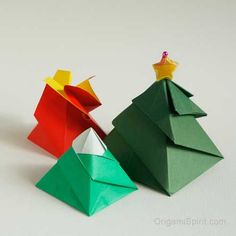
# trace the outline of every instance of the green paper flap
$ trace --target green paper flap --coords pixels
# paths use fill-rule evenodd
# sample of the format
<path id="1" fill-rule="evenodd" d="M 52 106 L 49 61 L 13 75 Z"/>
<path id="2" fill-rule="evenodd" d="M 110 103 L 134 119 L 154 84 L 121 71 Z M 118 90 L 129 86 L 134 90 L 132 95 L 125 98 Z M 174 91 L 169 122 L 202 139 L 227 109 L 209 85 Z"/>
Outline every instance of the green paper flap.
<path id="1" fill-rule="evenodd" d="M 175 83 L 165 79 L 158 82 L 153 83 L 152 86 L 139 96 L 133 99 L 133 104 L 138 107 L 143 114 L 150 118 L 150 122 L 152 122 L 158 126 L 165 134 L 171 140 L 176 144 L 185 147 L 208 153 L 213 155 L 222 157 L 222 155 L 198 123 L 193 115 L 201 116 L 206 114 L 189 99 L 183 93 Z M 119 123 L 117 122 L 123 114 L 127 112 L 125 109 L 119 116 L 114 119 L 113 123 L 115 126 Z M 172 113 L 170 108 L 175 109 L 179 113 L 184 114 L 184 116 L 175 115 Z"/>
<path id="2" fill-rule="evenodd" d="M 136 189 L 131 188 L 127 188 L 116 185 L 108 185 L 102 182 L 93 181 L 91 187 L 91 205 L 94 207 L 91 207 L 89 215 L 91 215 L 99 211 L 115 202 L 136 190 Z"/>
<path id="3" fill-rule="evenodd" d="M 222 157 L 222 155 L 214 144 L 193 116 L 178 116 L 170 115 L 170 118 L 172 130 L 174 137 L 173 142 L 178 145 L 189 148 L 208 153 L 217 156 Z"/>
<path id="4" fill-rule="evenodd" d="M 146 158 L 141 158 L 140 157 L 137 153 L 135 153 L 133 149 L 117 131 L 116 129 L 113 129 L 104 140 L 109 149 L 116 155 L 116 158 L 120 161 L 121 165 L 132 180 L 136 180 L 135 181 L 153 188 L 161 192 L 168 194 L 169 193 L 165 190 L 146 166 L 145 162 Z M 148 155 L 146 154 L 145 153 L 145 157 Z M 157 158 L 155 157 L 153 156 L 153 158 Z M 160 172 L 158 169 L 156 170 Z M 162 169 L 163 171 L 163 166 Z"/>
<path id="5" fill-rule="evenodd" d="M 91 215 L 100 210 L 108 206 L 114 202 L 122 198 L 126 195 L 136 190 L 136 187 L 121 167 L 120 168 L 119 162 L 100 156 L 85 154 L 77 155 L 72 147 L 57 161 L 57 162 L 37 184 L 36 186 L 55 197 L 77 209 L 81 210 L 88 215 Z M 94 177 L 94 181 L 91 177 Z"/>
<path id="6" fill-rule="evenodd" d="M 83 207 L 83 204 L 72 189 L 70 188 L 70 184 L 64 174 L 60 167 L 56 164 L 44 175 L 36 185 L 38 188 L 50 194 L 60 200 L 64 202 L 69 204 L 75 208 L 87 214 L 87 210 Z"/>
<path id="7" fill-rule="evenodd" d="M 133 104 L 136 106 L 145 114 L 152 120 L 149 120 L 153 122 L 171 139 L 173 139 L 173 134 L 171 128 L 169 117 L 170 112 L 171 113 L 168 102 L 168 98 L 166 80 L 162 79 L 164 80 L 162 80 L 158 82 L 154 82 L 147 90 L 137 97 L 132 100 Z M 119 117 L 118 115 L 118 117 L 114 119 L 113 124 L 117 121 L 114 121 Z"/>
<path id="8" fill-rule="evenodd" d="M 179 85 L 172 81 L 170 82 L 173 84 L 180 90 L 188 97 L 192 97 L 194 95 Z M 170 81 L 169 79 L 168 81 Z"/>
<path id="9" fill-rule="evenodd" d="M 108 184 L 117 185 L 123 187 L 132 188 L 137 189 L 133 182 L 132 182 L 128 176 L 120 166 L 118 162 L 110 159 L 105 158 L 101 156 L 89 154 L 78 154 L 78 156 L 94 181 L 97 181 L 102 182 Z"/>
<path id="10" fill-rule="evenodd" d="M 204 172 L 221 160 L 221 158 L 207 154 L 208 153 L 197 152 L 193 150 L 183 148 L 173 145 L 168 145 L 167 150 L 168 165 L 169 185 L 169 193 L 172 194 L 174 193 L 190 182 L 192 181 Z"/>
<path id="11" fill-rule="evenodd" d="M 78 159 L 76 154 L 71 147 L 67 152 L 62 155 L 62 156 L 48 173 L 41 179 L 37 185 L 39 187 L 43 190 L 47 192 L 61 200 L 87 213 L 89 212 L 90 206 L 90 192 L 91 178 L 89 174 L 86 170 L 81 161 Z M 62 184 L 58 184 L 60 180 Z"/>
<path id="12" fill-rule="evenodd" d="M 200 117 L 208 115 L 202 110 L 183 93 L 172 81 L 167 81 L 167 87 L 170 95 L 169 97 L 172 101 L 173 106 L 175 111 L 180 115 L 193 115 L 196 117 Z"/>
<path id="13" fill-rule="evenodd" d="M 164 189 L 168 189 L 167 163 L 166 158 L 166 137 L 164 133 L 140 110 L 136 106 L 132 104 L 114 120 L 114 124 L 116 132 L 120 135 L 129 146 L 132 147 L 133 152 L 137 153 L 141 160 L 156 179 L 164 188 Z"/>
<path id="14" fill-rule="evenodd" d="M 89 201 L 90 191 L 91 178 L 88 171 L 86 169 L 83 164 L 78 158 L 76 154 L 73 149 L 74 148 L 70 148 L 66 153 L 64 153 L 62 157 L 58 160 L 57 165 L 60 167 L 64 174 L 70 184 L 70 186 L 73 190 L 74 191 L 76 196 L 80 199 L 80 201 L 83 205 L 86 211 L 89 211 L 90 205 Z"/>
<path id="15" fill-rule="evenodd" d="M 119 162 L 117 160 L 113 155 L 108 149 L 106 149 L 103 155 L 103 157 L 107 158 L 114 161 Z"/>

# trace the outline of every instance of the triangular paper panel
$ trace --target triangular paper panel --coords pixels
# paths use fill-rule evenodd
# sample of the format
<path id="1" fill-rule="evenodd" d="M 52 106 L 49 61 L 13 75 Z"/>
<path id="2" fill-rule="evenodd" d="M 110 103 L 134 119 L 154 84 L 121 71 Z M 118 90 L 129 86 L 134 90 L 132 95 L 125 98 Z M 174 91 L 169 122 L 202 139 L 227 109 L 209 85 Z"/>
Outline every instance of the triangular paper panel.
<path id="1" fill-rule="evenodd" d="M 62 86 L 64 86 L 71 83 L 72 79 L 72 73 L 69 71 L 62 70 L 58 70 L 54 76 L 53 79 Z"/>
<path id="2" fill-rule="evenodd" d="M 100 102 L 99 99 L 93 89 L 90 83 L 90 79 L 94 78 L 94 76 L 91 76 L 91 77 L 83 81 L 76 86 L 86 91 L 92 95 L 98 102 Z"/>
<path id="3" fill-rule="evenodd" d="M 72 147 L 61 157 L 53 168 L 38 182 L 36 186 L 81 211 L 88 215 L 91 215 L 116 201 L 137 189 L 136 187 L 124 171 L 114 157 L 110 159 L 101 155 L 85 153 L 78 153 L 76 151 L 97 152 L 101 152 L 101 149 L 92 148 L 91 151 L 90 150 L 87 142 L 94 146 L 99 145 L 103 147 L 106 147 L 92 129 L 87 130 L 74 142 Z M 87 144 L 86 149 L 80 148 Z M 76 146 L 80 146 L 75 151 L 74 147 Z M 94 142 L 91 140 L 98 140 L 98 142 Z M 62 178 L 62 184 L 59 183 Z"/>
<path id="4" fill-rule="evenodd" d="M 109 135 L 105 140 L 107 144 L 111 149 L 111 153 L 112 152 L 117 154 L 117 158 L 120 162 L 122 166 L 123 169 L 128 173 L 129 173 L 129 177 L 133 180 L 138 182 L 151 188 L 153 188 L 161 192 L 165 193 L 169 195 L 156 179 L 150 172 L 146 166 L 145 163 L 142 162 L 140 157 L 132 150 L 131 146 L 129 146 L 118 132 L 114 129 L 113 129 Z M 117 145 L 112 145 L 113 143 L 114 141 Z"/>
<path id="5" fill-rule="evenodd" d="M 132 100 L 133 104 L 136 106 L 151 119 L 151 121 L 158 125 L 161 130 L 171 139 L 173 139 L 173 135 L 169 118 L 170 111 L 168 101 L 168 96 L 167 91 L 166 80 L 161 80 L 160 82 L 156 82 L 151 85 L 147 90 L 137 97 Z M 115 123 L 116 118 L 115 118 L 113 123 Z"/>
<path id="6" fill-rule="evenodd" d="M 128 188 L 123 187 L 118 185 L 107 185 L 106 183 L 97 181 L 93 181 L 91 184 L 91 190 L 90 201 L 91 205 L 89 213 L 89 215 L 92 215 L 98 212 L 112 204 L 121 199 L 129 194 L 134 191 L 134 189 Z"/>
<path id="7" fill-rule="evenodd" d="M 131 188 L 131 187 L 136 188 L 132 181 L 128 178 L 127 179 L 127 175 L 116 160 L 113 160 L 105 158 L 101 156 L 88 154 L 79 154 L 79 157 L 92 179 L 96 181 L 124 187 Z"/>
<path id="8" fill-rule="evenodd" d="M 122 113 L 114 120 L 114 125 L 117 132 L 132 149 L 138 156 L 148 169 L 149 171 L 163 188 L 168 188 L 168 174 L 167 170 L 168 166 L 166 155 L 166 138 L 164 133 L 154 123 L 150 122 L 149 118 L 141 111 L 134 105 L 131 105 Z M 116 146 L 115 142 L 109 143 L 109 136 L 104 140 L 110 150 L 114 150 L 112 146 Z M 119 158 L 119 149 L 118 151 L 113 153 L 118 159 L 122 164 L 122 162 Z"/>
<path id="9" fill-rule="evenodd" d="M 196 117 L 200 117 L 208 115 L 203 111 L 182 92 L 172 81 L 166 80 L 167 86 L 170 96 L 170 98 L 174 107 L 175 111 L 180 115 L 193 115 Z"/>
<path id="10" fill-rule="evenodd" d="M 97 135 L 92 128 L 89 128 L 82 133 L 73 141 L 72 146 L 75 152 L 78 153 L 82 154 L 86 154 L 103 155 L 106 150 L 106 146 L 105 146 Z"/>
<path id="11" fill-rule="evenodd" d="M 90 186 L 91 178 L 82 164 L 75 154 L 72 149 L 69 149 L 57 162 L 49 171 L 36 185 L 37 187 L 64 202 L 87 214 L 88 214 L 90 205 L 89 206 Z"/>
<path id="12" fill-rule="evenodd" d="M 178 84 L 172 81 L 170 82 L 173 84 L 180 90 L 188 97 L 192 97 L 194 95 L 188 91 Z"/>
<path id="13" fill-rule="evenodd" d="M 173 145 L 169 145 L 167 149 L 168 166 L 169 180 L 169 188 L 168 190 L 169 194 L 173 194 L 203 173 L 214 165 L 223 158 L 205 154 L 207 153 L 198 152 L 188 149 L 184 149 L 178 148 Z"/>
<path id="14" fill-rule="evenodd" d="M 35 186 L 44 191 L 60 200 L 85 213 L 86 211 L 84 207 L 72 189 L 69 192 L 68 189 L 70 186 L 70 184 L 67 179 L 63 172 L 59 166 L 60 165 L 54 165 L 50 170 Z"/>
<path id="15" fill-rule="evenodd" d="M 178 145 L 196 150 L 208 153 L 217 156 L 222 157 L 222 155 L 203 129 L 202 128 L 197 121 L 193 116 L 176 116 L 170 115 L 171 120 L 171 124 L 173 135 L 173 142 L 177 145 Z"/>
<path id="16" fill-rule="evenodd" d="M 70 84 L 72 80 L 72 73 L 69 71 L 61 70 L 57 70 L 53 78 L 49 77 L 45 79 L 46 84 L 65 98 L 66 98 L 64 91 L 64 86 Z"/>
<path id="17" fill-rule="evenodd" d="M 70 101 L 75 105 L 79 107 L 83 107 L 89 112 L 93 110 L 101 105 L 101 102 L 88 92 L 79 87 L 68 85 L 67 84 L 64 88 L 64 91 L 69 101 Z"/>

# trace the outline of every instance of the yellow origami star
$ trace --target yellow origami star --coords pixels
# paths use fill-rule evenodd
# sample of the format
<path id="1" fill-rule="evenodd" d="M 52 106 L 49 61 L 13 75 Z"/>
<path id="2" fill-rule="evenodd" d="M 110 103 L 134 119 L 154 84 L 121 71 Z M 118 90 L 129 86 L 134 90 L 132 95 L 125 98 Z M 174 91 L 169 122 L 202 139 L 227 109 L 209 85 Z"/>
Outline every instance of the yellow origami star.
<path id="1" fill-rule="evenodd" d="M 162 57 L 161 61 L 155 64 L 153 64 L 153 67 L 156 73 L 156 79 L 158 80 L 165 79 L 169 79 L 171 80 L 173 76 L 172 74 L 175 70 L 177 66 L 177 62 L 174 61 L 168 58 L 168 54 L 165 50 L 162 55 Z"/>

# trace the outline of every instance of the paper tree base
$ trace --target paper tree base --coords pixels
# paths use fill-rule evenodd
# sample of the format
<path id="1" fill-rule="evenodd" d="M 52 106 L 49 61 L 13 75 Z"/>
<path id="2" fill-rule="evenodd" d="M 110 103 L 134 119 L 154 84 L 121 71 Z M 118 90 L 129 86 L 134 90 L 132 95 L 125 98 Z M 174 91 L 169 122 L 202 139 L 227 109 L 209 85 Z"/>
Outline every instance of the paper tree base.
<path id="1" fill-rule="evenodd" d="M 169 195 L 174 193 L 193 180 L 222 159 L 222 155 L 196 120 L 195 117 L 207 115 L 188 98 L 191 94 L 172 82 L 167 80 L 161 80 L 160 82 L 156 82 L 142 94 L 133 100 L 133 103 L 113 120 L 114 130 L 105 138 L 105 142 L 110 150 L 115 156 L 132 179 L 154 188 L 161 188 Z"/>
<path id="2" fill-rule="evenodd" d="M 136 187 L 114 157 L 109 151 L 101 140 L 92 129 L 88 129 L 81 134 L 73 143 L 73 145 L 58 161 L 40 181 L 36 185 L 37 187 L 50 194 L 62 201 L 90 216 L 136 190 Z"/>
<path id="3" fill-rule="evenodd" d="M 168 148 L 169 155 L 165 157 L 169 162 L 169 170 L 165 169 L 160 162 L 161 173 L 165 175 L 169 174 L 169 181 L 165 187 L 160 184 L 157 179 L 144 164 L 138 155 L 133 152 L 129 146 L 114 129 L 107 137 L 105 141 L 108 147 L 114 155 L 116 155 L 117 160 L 120 162 L 123 168 L 129 175 L 131 179 L 152 188 L 167 194 L 167 195 L 171 195 L 179 190 L 192 181 L 219 161 L 221 160 L 221 158 L 208 155 L 203 153 L 186 150 L 183 149 L 181 150 L 170 145 Z M 114 142 L 116 143 L 114 146 Z M 157 160 L 159 159 L 157 156 Z"/>

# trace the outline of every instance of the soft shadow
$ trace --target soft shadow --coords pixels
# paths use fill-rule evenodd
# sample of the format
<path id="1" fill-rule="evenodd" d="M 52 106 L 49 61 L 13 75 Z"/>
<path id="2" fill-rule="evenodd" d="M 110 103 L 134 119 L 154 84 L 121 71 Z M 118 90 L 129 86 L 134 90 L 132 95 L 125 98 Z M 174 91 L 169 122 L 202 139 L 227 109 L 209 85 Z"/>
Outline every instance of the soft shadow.
<path id="1" fill-rule="evenodd" d="M 29 164 L 31 165 L 17 166 L 15 169 L 15 170 L 22 180 L 27 182 L 33 189 L 34 187 L 36 192 L 37 190 L 35 186 L 46 173 L 52 168 L 53 164 L 41 165 L 43 164 L 37 165 Z M 48 200 L 57 201 L 58 201 L 58 207 L 62 208 L 67 207 L 72 209 L 77 212 L 76 213 L 80 215 L 80 214 L 87 217 L 87 215 L 83 212 L 62 201 L 50 194 L 45 193 L 45 192 L 41 194 L 45 194 L 46 197 L 47 195 Z"/>
<path id="2" fill-rule="evenodd" d="M 46 165 L 33 165 L 17 166 L 16 170 L 14 171 L 18 172 L 19 176 L 25 181 L 29 182 L 29 183 L 34 185 L 49 171 L 52 166 L 53 165 L 48 164 Z"/>
<path id="3" fill-rule="evenodd" d="M 29 134 L 34 127 L 36 125 L 25 123 L 23 119 L 18 116 L 11 114 L 0 114 L 0 142 L 9 145 L 32 152 L 35 152 L 42 155 L 51 156 L 50 154 L 34 144 L 30 142 L 27 138 Z"/>
<path id="4" fill-rule="evenodd" d="M 149 186 L 142 184 L 144 183 L 138 182 L 134 180 L 140 187 L 141 185 L 143 189 L 144 188 L 152 192 L 153 192 L 163 195 L 170 197 L 170 194 L 165 191 L 160 185 L 158 186 Z"/>

